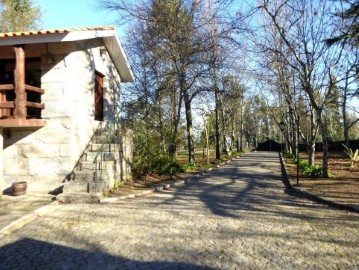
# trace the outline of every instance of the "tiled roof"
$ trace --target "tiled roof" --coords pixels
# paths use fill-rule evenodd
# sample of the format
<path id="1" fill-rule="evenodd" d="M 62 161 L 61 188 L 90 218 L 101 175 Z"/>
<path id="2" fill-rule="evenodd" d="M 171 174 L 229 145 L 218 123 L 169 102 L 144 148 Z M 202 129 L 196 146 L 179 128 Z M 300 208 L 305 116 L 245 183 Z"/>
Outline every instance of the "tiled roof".
<path id="1" fill-rule="evenodd" d="M 98 31 L 111 30 L 115 30 L 115 26 L 99 26 L 99 27 L 79 28 L 63 29 L 57 30 L 59 29 L 51 30 L 29 31 L 23 32 L 16 32 L 0 33 L 0 38 L 7 37 L 27 36 L 38 35 L 43 35 L 67 33 L 71 32 L 82 31 Z"/>
<path id="2" fill-rule="evenodd" d="M 102 38 L 103 42 L 109 53 L 115 66 L 119 73 L 123 82 L 132 82 L 134 78 L 125 53 L 116 32 L 116 28 L 113 26 L 98 26 L 100 27 L 79 28 L 47 30 L 18 32 L 0 33 L 0 46 L 12 46 L 18 44 L 24 44 L 55 43 L 80 41 L 98 38 Z"/>

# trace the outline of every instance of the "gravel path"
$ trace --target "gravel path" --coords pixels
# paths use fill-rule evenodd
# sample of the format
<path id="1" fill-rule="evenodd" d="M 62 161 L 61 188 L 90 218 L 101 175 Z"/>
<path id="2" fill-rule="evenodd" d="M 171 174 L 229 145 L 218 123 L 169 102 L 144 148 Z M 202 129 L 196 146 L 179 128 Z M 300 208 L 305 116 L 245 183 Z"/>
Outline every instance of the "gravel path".
<path id="1" fill-rule="evenodd" d="M 329 208 L 285 193 L 284 186 L 280 178 L 280 167 L 277 153 L 255 152 L 247 155 L 194 180 L 190 184 L 171 190 L 113 204 L 93 204 L 53 205 L 49 206 L 51 211 L 9 235 L 4 236 L 0 241 L 0 269 L 359 269 L 359 214 Z"/>

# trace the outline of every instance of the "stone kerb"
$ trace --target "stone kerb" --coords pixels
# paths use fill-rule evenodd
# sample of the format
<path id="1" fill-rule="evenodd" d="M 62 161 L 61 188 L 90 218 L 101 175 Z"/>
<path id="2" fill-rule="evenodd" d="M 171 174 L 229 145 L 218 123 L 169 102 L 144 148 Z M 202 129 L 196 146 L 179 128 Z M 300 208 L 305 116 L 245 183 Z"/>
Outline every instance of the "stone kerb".
<path id="1" fill-rule="evenodd" d="M 104 204 L 109 203 L 115 203 L 122 200 L 127 199 L 131 199 L 137 197 L 148 195 L 154 192 L 160 192 L 166 190 L 170 190 L 177 187 L 184 185 L 189 184 L 194 181 L 195 178 L 205 175 L 207 173 L 209 173 L 215 169 L 215 168 L 210 167 L 202 171 L 192 174 L 189 176 L 188 177 L 188 173 L 183 174 L 185 175 L 184 179 L 177 180 L 174 182 L 161 184 L 151 189 L 146 190 L 138 192 L 127 194 L 115 197 L 109 197 L 100 199 L 99 202 Z M 230 160 L 220 163 L 221 167 L 229 163 L 234 159 L 238 159 L 240 158 L 239 154 L 238 156 L 234 157 Z M 216 166 L 218 169 L 219 167 Z"/>
<path id="2" fill-rule="evenodd" d="M 285 162 L 283 157 L 281 153 L 279 153 L 280 163 L 281 164 L 282 178 L 284 184 L 287 190 L 287 192 L 296 194 L 300 196 L 303 196 L 315 202 L 340 209 L 346 210 L 354 212 L 359 213 L 359 208 L 354 206 L 335 202 L 327 200 L 317 195 L 301 189 L 292 186 L 290 182 L 287 174 Z"/>

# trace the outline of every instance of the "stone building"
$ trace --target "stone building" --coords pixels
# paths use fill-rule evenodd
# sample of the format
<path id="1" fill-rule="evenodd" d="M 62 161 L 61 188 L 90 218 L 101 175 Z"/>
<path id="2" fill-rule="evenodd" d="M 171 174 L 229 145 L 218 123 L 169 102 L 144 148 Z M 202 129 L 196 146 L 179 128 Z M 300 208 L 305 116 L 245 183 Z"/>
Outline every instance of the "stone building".
<path id="1" fill-rule="evenodd" d="M 121 175 L 121 179 L 128 177 L 132 154 L 131 135 L 129 131 L 120 134 L 117 127 L 113 128 L 111 136 L 106 136 L 108 130 L 118 114 L 120 83 L 132 82 L 134 78 L 123 49 L 114 27 L 98 27 L 94 28 L 25 32 L 0 34 L 0 191 L 9 188 L 14 181 L 27 181 L 29 191 L 40 192 L 49 192 L 63 185 L 74 186 L 74 191 L 91 192 L 92 181 L 97 181 L 93 175 L 103 174 L 103 169 L 108 171 L 106 186 L 111 186 Z M 103 159 L 111 153 L 116 160 L 109 165 Z M 85 184 L 81 186 L 69 183 L 76 182 L 76 172 Z M 105 164 L 97 164 L 92 161 L 96 158 Z M 111 142 L 104 142 L 103 138 L 111 138 Z M 121 141 L 125 146 L 118 146 Z M 117 147 L 108 143 L 115 143 Z M 95 164 L 93 169 L 91 163 Z"/>

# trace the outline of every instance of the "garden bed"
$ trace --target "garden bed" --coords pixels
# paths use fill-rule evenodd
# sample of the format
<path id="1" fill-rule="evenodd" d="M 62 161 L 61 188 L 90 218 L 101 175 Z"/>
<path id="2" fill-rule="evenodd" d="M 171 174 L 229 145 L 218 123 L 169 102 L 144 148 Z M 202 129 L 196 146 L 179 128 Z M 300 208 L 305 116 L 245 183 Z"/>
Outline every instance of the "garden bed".
<path id="1" fill-rule="evenodd" d="M 142 192 L 140 191 L 151 189 L 157 186 L 169 183 L 169 184 L 177 181 L 186 179 L 196 175 L 199 171 L 203 171 L 211 167 L 217 166 L 215 165 L 219 163 L 219 161 L 215 161 L 215 153 L 212 149 L 210 152 L 210 164 L 206 164 L 206 158 L 204 158 L 201 151 L 196 152 L 196 167 L 191 168 L 189 167 L 188 171 L 183 173 L 179 173 L 174 175 L 163 175 L 152 173 L 147 175 L 141 176 L 135 178 L 131 181 L 126 182 L 121 186 L 116 187 L 109 191 L 108 197 L 109 196 L 111 197 L 125 195 L 131 193 Z M 177 157 L 176 161 L 181 165 L 185 165 L 188 159 L 186 151 L 182 151 Z M 230 156 L 226 156 L 222 152 L 222 161 L 230 159 L 238 155 L 238 152 L 237 152 Z"/>
<path id="2" fill-rule="evenodd" d="M 337 203 L 346 204 L 359 207 L 359 168 L 358 166 L 353 169 L 350 169 L 350 163 L 349 158 L 346 157 L 344 153 L 336 152 L 332 152 L 329 156 L 329 167 L 331 172 L 334 176 L 330 178 L 312 178 L 307 176 L 300 172 L 299 177 L 299 185 L 297 185 L 296 172 L 296 165 L 293 160 L 286 158 L 287 169 L 288 177 L 293 187 L 296 187 L 322 197 L 324 199 L 332 201 Z M 318 152 L 315 157 L 316 160 L 315 164 L 321 165 L 322 157 L 322 153 Z M 303 153 L 300 154 L 300 159 L 306 159 L 307 155 Z"/>

